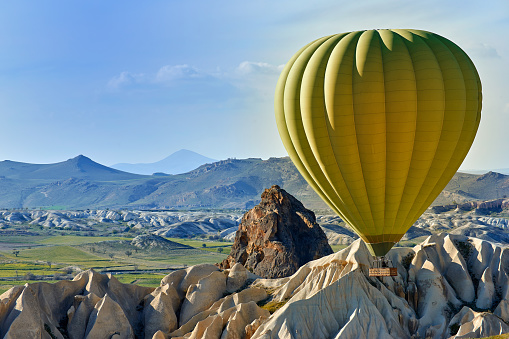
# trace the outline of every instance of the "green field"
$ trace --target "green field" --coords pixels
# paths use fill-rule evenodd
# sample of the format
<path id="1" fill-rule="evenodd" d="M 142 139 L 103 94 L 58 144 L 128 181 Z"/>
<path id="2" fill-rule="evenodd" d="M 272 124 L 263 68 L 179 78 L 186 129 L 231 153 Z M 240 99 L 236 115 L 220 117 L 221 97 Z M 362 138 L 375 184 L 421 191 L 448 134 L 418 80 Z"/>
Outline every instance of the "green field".
<path id="1" fill-rule="evenodd" d="M 159 286 L 162 279 L 166 274 L 152 273 L 132 274 L 126 273 L 128 274 L 115 275 L 116 278 L 121 282 L 125 284 L 135 284 L 148 287 L 155 287 Z"/>
<path id="2" fill-rule="evenodd" d="M 66 235 L 64 236 L 59 236 L 45 237 L 42 239 L 37 241 L 38 244 L 53 245 L 76 245 L 90 243 L 94 243 L 103 241 L 120 240 L 131 240 L 131 238 L 119 237 L 89 237 L 70 235 Z"/>
<path id="3" fill-rule="evenodd" d="M 230 253 L 231 247 L 234 244 L 231 242 L 225 242 L 205 240 L 195 239 L 168 238 L 165 239 L 179 243 L 204 250 L 211 252 L 218 252 L 218 248 L 223 248 L 222 254 L 228 255 Z"/>
<path id="4" fill-rule="evenodd" d="M 24 244 L 18 248 L 19 252 L 17 256 L 11 251 L 0 251 L 0 294 L 14 286 L 37 281 L 55 282 L 59 279 L 70 277 L 63 275 L 69 270 L 69 266 L 78 267 L 82 270 L 93 269 L 99 272 L 114 271 L 116 278 L 123 283 L 135 283 L 142 286 L 155 287 L 159 286 L 161 279 L 168 273 L 168 269 L 177 269 L 202 263 L 217 263 L 225 259 L 230 252 L 232 243 L 198 238 L 192 239 L 166 238 L 185 247 L 178 245 L 173 249 L 168 250 L 152 249 L 141 250 L 130 244 L 132 238 L 105 236 L 52 235 L 48 236 L 6 236 L 0 238 L 0 243 Z M 332 249 L 336 252 L 346 247 L 346 245 L 331 245 Z M 148 273 L 144 271 L 155 270 L 166 270 L 160 273 Z"/>
<path id="5" fill-rule="evenodd" d="M 349 246 L 347 245 L 330 245 L 333 251 L 336 252 L 337 252 Z"/>
<path id="6" fill-rule="evenodd" d="M 146 249 L 142 250 L 134 247 L 129 243 L 132 238 L 118 237 L 107 237 L 67 235 L 56 235 L 52 236 L 5 236 L 0 238 L 0 243 L 14 245 L 18 243 L 24 245 L 17 248 L 19 252 L 16 257 L 14 250 L 0 251 L 0 294 L 14 286 L 37 281 L 55 282 L 67 271 L 66 267 L 73 266 L 84 270 L 92 268 L 97 271 L 127 271 L 114 276 L 123 283 L 134 283 L 144 286 L 155 287 L 159 285 L 161 279 L 170 271 L 163 273 L 143 273 L 143 271 L 158 269 L 177 269 L 201 263 L 215 263 L 220 262 L 227 257 L 232 243 L 212 241 L 197 239 L 184 239 L 172 238 L 168 240 L 192 247 L 182 247 L 178 246 L 170 250 Z M 218 253 L 217 248 L 223 248 L 223 253 Z"/>

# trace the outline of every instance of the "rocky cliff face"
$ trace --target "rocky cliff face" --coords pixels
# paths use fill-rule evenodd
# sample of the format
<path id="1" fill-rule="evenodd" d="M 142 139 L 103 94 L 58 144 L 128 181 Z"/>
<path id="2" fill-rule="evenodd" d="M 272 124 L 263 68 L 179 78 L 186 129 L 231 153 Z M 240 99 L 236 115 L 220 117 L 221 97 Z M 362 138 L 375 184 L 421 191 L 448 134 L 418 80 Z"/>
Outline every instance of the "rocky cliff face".
<path id="1" fill-rule="evenodd" d="M 240 263 L 253 273 L 266 278 L 279 278 L 289 276 L 296 272 L 300 266 L 308 262 L 332 253 L 332 249 L 328 243 L 326 235 L 316 222 L 315 214 L 306 208 L 296 199 L 278 186 L 275 185 L 263 192 L 261 196 L 261 202 L 245 214 L 237 231 L 230 255 L 219 266 L 224 269 L 232 267 L 236 263 Z"/>

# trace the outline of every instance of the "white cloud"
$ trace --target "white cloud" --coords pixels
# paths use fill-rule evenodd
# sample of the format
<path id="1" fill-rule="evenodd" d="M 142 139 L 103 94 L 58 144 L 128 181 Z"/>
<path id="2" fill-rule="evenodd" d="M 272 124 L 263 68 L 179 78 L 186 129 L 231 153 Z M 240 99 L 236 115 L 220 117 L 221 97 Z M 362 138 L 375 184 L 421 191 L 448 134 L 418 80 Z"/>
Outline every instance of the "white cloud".
<path id="1" fill-rule="evenodd" d="M 228 88 L 247 89 L 251 90 L 251 97 L 255 91 L 265 96 L 272 95 L 278 77 L 285 65 L 274 65 L 264 62 L 243 61 L 237 66 L 225 71 L 218 69 L 211 71 L 205 71 L 187 64 L 173 65 L 165 65 L 159 68 L 156 72 L 135 74 L 127 71 L 122 72 L 109 80 L 108 85 L 109 89 L 119 90 L 125 88 L 131 88 L 140 86 L 153 88 L 171 86 L 176 84 L 190 86 L 212 86 L 216 88 Z"/>
<path id="2" fill-rule="evenodd" d="M 257 62 L 245 61 L 240 63 L 236 70 L 237 73 L 242 75 L 255 74 L 262 74 L 277 75 L 281 72 L 285 65 L 277 65 L 279 66 L 269 64 L 264 62 Z"/>
<path id="3" fill-rule="evenodd" d="M 186 64 L 181 65 L 176 65 L 174 66 L 170 65 L 166 65 L 160 68 L 156 74 L 153 80 L 156 82 L 169 82 L 180 79 L 189 78 L 197 78 L 202 77 L 207 75 L 206 73 L 202 72 L 196 68 Z"/>
<path id="4" fill-rule="evenodd" d="M 109 88 L 117 89 L 120 87 L 133 84 L 142 81 L 145 76 L 144 74 L 133 74 L 129 72 L 126 71 L 122 72 L 117 76 L 115 76 L 109 80 L 108 85 Z"/>
<path id="5" fill-rule="evenodd" d="M 477 43 L 472 45 L 467 48 L 468 54 L 474 55 L 479 57 L 488 58 L 499 58 L 501 57 L 496 48 L 487 44 L 483 43 Z"/>
<path id="6" fill-rule="evenodd" d="M 170 84 L 181 80 L 190 79 L 215 78 L 206 72 L 200 70 L 186 64 L 181 65 L 168 65 L 162 66 L 156 73 L 144 73 L 136 74 L 126 71 L 124 71 L 110 79 L 107 85 L 112 89 L 118 89 L 129 86 L 138 85 L 155 85 Z"/>

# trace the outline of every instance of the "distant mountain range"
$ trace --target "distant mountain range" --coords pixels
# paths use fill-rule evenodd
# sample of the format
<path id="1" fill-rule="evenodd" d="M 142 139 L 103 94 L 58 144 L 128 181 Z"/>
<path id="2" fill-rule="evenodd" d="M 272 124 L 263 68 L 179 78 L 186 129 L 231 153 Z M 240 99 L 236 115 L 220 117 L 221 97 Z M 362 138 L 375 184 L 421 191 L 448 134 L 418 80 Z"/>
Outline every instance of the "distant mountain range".
<path id="1" fill-rule="evenodd" d="M 126 172 L 104 166 L 80 154 L 80 156 L 55 164 L 31 164 L 9 161 L 0 161 L 0 208 L 51 208 L 74 209 L 119 208 L 142 209 L 191 209 L 196 208 L 207 209 L 247 209 L 257 204 L 264 189 L 276 184 L 283 188 L 300 200 L 309 208 L 315 210 L 324 210 L 328 208 L 304 180 L 288 157 L 264 160 L 255 158 L 245 159 L 230 159 L 206 164 L 186 173 L 175 175 L 141 175 Z M 470 200 L 488 200 L 509 196 L 509 176 L 493 172 L 482 175 L 457 173 L 434 203 L 439 205 Z"/>
<path id="2" fill-rule="evenodd" d="M 466 170 L 460 170 L 461 172 L 471 174 L 484 174 L 490 171 L 486 170 L 474 170 L 468 169 Z M 500 168 L 502 169 L 497 169 L 489 170 L 492 172 L 500 173 L 502 174 L 509 175 L 509 168 Z"/>
<path id="3" fill-rule="evenodd" d="M 216 162 L 217 160 L 209 158 L 192 151 L 182 149 L 157 162 L 151 163 L 138 163 L 134 164 L 126 163 L 121 163 L 110 166 L 115 169 L 127 172 L 147 175 L 151 175 L 155 173 L 176 174 L 185 173 L 195 169 L 204 164 Z"/>
<path id="4" fill-rule="evenodd" d="M 100 164 L 93 161 L 87 157 L 80 155 L 67 161 L 51 164 L 34 164 L 10 161 L 11 160 L 0 161 L 0 178 L 31 180 L 60 180 L 72 177 L 78 179 L 97 181 L 129 180 L 143 177 L 143 176 L 114 169 Z"/>

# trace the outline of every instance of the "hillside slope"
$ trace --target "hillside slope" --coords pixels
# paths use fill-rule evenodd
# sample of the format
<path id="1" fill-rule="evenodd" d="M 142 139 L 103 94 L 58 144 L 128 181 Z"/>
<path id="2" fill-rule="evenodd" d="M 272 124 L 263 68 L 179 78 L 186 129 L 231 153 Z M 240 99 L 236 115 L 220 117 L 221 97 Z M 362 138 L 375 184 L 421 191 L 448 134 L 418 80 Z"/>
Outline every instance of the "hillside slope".
<path id="1" fill-rule="evenodd" d="M 108 208 L 179 209 L 202 208 L 212 208 L 249 209 L 258 203 L 260 195 L 265 188 L 277 185 L 289 192 L 304 203 L 306 207 L 315 210 L 327 210 L 327 207 L 305 181 L 288 157 L 264 160 L 256 158 L 244 159 L 230 159 L 203 165 L 192 171 L 177 175 L 159 175 L 145 176 L 124 172 L 101 165 L 82 155 L 61 163 L 42 165 L 20 163 L 9 161 L 0 161 L 0 208 L 42 208 L 55 207 L 69 209 Z M 457 173 L 434 203 L 436 206 L 473 200 L 487 200 L 509 196 L 509 176 L 492 172 L 482 175 Z"/>
<path id="2" fill-rule="evenodd" d="M 75 157 L 62 162 L 50 164 L 32 164 L 17 162 L 6 160 L 0 162 L 0 177 L 8 179 L 39 180 L 64 180 L 70 178 L 74 178 L 98 181 L 106 181 L 125 180 L 141 178 L 141 175 L 121 171 L 100 164 L 83 155 L 79 155 Z"/>

